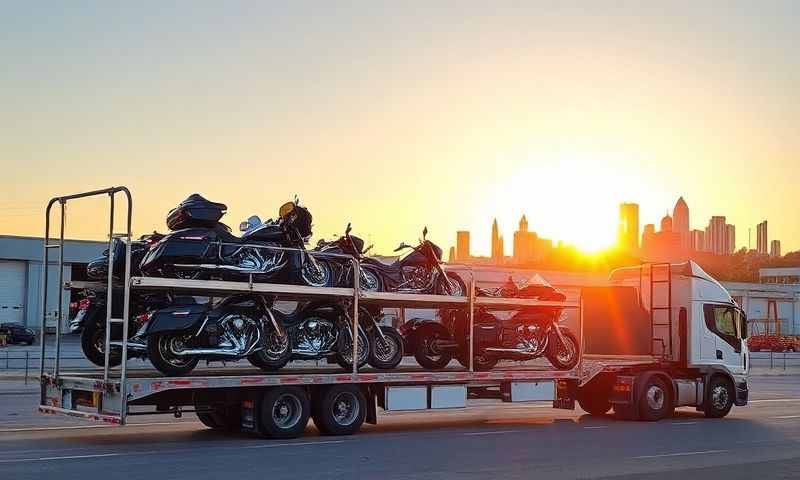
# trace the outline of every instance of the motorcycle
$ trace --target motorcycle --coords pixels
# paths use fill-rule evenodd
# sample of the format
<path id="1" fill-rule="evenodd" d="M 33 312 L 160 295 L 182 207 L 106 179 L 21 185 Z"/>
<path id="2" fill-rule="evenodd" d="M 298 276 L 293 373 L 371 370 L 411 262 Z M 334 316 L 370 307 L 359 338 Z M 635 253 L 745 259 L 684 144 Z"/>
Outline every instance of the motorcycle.
<path id="1" fill-rule="evenodd" d="M 320 287 L 331 286 L 332 276 L 328 261 L 316 259 L 306 251 L 305 244 L 311 236 L 312 216 L 296 199 L 281 206 L 278 220 L 262 222 L 256 215 L 239 225 L 243 235 L 239 238 L 230 233 L 230 228 L 219 222 L 227 209 L 224 204 L 211 202 L 194 193 L 168 214 L 167 225 L 174 232 L 164 237 L 147 252 L 140 265 L 143 275 L 188 279 L 204 279 L 212 275 L 225 280 L 243 280 L 251 278 L 255 281 L 271 281 L 303 284 Z"/>
<path id="2" fill-rule="evenodd" d="M 393 251 L 411 250 L 408 254 L 399 258 L 391 264 L 387 264 L 374 257 L 362 257 L 361 264 L 362 269 L 375 275 L 378 281 L 376 291 L 422 294 L 434 294 L 456 296 L 466 296 L 466 288 L 462 279 L 456 274 L 452 272 L 445 272 L 442 266 L 442 249 L 426 238 L 428 227 L 424 227 L 419 246 L 413 246 L 402 243 Z"/>
<path id="3" fill-rule="evenodd" d="M 285 339 L 291 346 L 291 354 L 283 363 L 272 361 L 264 361 L 263 354 L 257 354 L 250 360 L 254 365 L 268 371 L 276 370 L 282 367 L 290 360 L 313 360 L 326 359 L 332 363 L 336 363 L 346 370 L 352 369 L 352 305 L 348 302 L 333 302 L 321 300 L 302 303 L 292 312 L 285 313 L 273 308 L 272 312 L 278 322 L 282 324 L 287 332 Z M 392 369 L 400 363 L 404 355 L 402 338 L 398 332 L 391 327 L 377 325 L 375 311 L 362 307 L 359 310 L 358 345 L 359 352 L 358 365 L 359 369 L 367 364 L 379 369 Z"/>
<path id="4" fill-rule="evenodd" d="M 576 336 L 558 323 L 565 317 L 560 307 L 527 306 L 513 311 L 499 311 L 495 308 L 480 307 L 475 310 L 474 321 L 475 342 L 473 346 L 473 365 L 476 370 L 491 370 L 499 360 L 527 361 L 545 356 L 554 367 L 560 370 L 570 370 L 576 366 L 579 359 L 580 344 Z M 443 324 L 427 320 L 413 319 L 401 327 L 408 349 L 414 351 L 415 358 L 420 365 L 429 369 L 440 369 L 447 365 L 454 356 L 465 367 L 469 366 L 470 325 L 468 312 L 461 310 L 445 310 Z M 532 284 L 522 288 L 506 284 L 498 289 L 486 289 L 479 293 L 490 296 L 512 296 L 518 298 L 534 298 L 544 301 L 563 301 L 566 297 L 538 277 Z"/>
<path id="5" fill-rule="evenodd" d="M 364 241 L 360 238 L 350 234 L 352 227 L 348 222 L 344 235 L 333 241 L 319 240 L 315 251 L 335 256 L 328 257 L 334 279 L 333 284 L 340 287 L 353 287 L 353 262 L 348 258 L 336 257 L 335 255 L 348 255 L 360 263 L 360 272 L 359 285 L 361 290 L 368 291 L 380 291 L 380 280 L 374 268 L 362 264 L 367 252 L 371 249 L 372 245 L 364 248 Z"/>
<path id="6" fill-rule="evenodd" d="M 185 375 L 194 369 L 200 360 L 212 361 L 216 360 L 235 361 L 251 357 L 258 352 L 263 361 L 284 365 L 291 352 L 281 340 L 287 335 L 284 327 L 276 319 L 266 298 L 260 295 L 236 294 L 225 298 L 215 304 L 174 304 L 152 312 L 142 330 L 141 336 L 146 341 L 147 355 L 154 367 L 167 376 Z"/>

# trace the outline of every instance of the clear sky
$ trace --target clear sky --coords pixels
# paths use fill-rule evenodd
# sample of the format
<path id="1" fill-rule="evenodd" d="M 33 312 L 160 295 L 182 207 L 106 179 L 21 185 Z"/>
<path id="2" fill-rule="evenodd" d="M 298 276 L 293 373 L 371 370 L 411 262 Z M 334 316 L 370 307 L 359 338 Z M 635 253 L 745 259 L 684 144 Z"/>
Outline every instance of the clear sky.
<path id="1" fill-rule="evenodd" d="M 280 204 L 297 194 L 314 215 L 317 237 L 340 233 L 348 221 L 383 253 L 402 241 L 413 242 L 426 224 L 434 241 L 448 248 L 459 228 L 473 231 L 473 253 L 488 254 L 491 220 L 497 216 L 509 250 L 517 219 L 525 212 L 533 231 L 592 249 L 614 241 L 619 201 L 640 202 L 643 223 L 656 223 L 681 194 L 690 205 L 692 228 L 703 228 L 711 215 L 726 215 L 737 227 L 737 246 L 747 245 L 747 228 L 767 218 L 771 237 L 782 239 L 784 251 L 800 248 L 797 186 L 800 144 L 800 54 L 800 2 L 620 2 L 188 2 L 0 2 L 0 234 L 42 235 L 44 205 L 51 196 L 118 184 L 128 185 L 134 193 L 136 233 L 164 228 L 164 214 L 193 191 L 230 205 L 226 220 L 232 226 L 251 213 L 272 217 Z M 70 208 L 70 237 L 98 237 L 104 232 L 99 201 Z"/>

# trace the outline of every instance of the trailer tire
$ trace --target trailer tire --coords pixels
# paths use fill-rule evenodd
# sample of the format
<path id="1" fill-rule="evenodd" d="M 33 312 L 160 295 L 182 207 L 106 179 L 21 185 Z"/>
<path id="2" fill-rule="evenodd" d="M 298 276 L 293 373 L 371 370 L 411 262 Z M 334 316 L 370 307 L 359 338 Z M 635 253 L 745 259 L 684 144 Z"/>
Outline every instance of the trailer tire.
<path id="1" fill-rule="evenodd" d="M 658 421 L 671 416 L 674 410 L 674 406 L 670 387 L 664 379 L 657 375 L 652 375 L 647 377 L 640 390 L 638 402 L 639 410 L 639 419 L 646 421 Z"/>
<path id="2" fill-rule="evenodd" d="M 307 392 L 302 388 L 295 386 L 271 387 L 265 391 L 260 400 L 259 429 L 262 434 L 269 438 L 295 438 L 303 434 L 310 416 L 310 405 Z"/>
<path id="3" fill-rule="evenodd" d="M 198 418 L 202 424 L 211 429 L 218 430 L 223 429 L 223 426 L 218 423 L 213 412 L 195 412 Z"/>
<path id="4" fill-rule="evenodd" d="M 317 390 L 313 410 L 314 422 L 320 432 L 325 435 L 350 435 L 356 433 L 361 427 L 366 417 L 366 399 L 361 389 L 354 385 L 342 384 L 344 385 L 335 385 Z"/>
<path id="5" fill-rule="evenodd" d="M 727 415 L 730 411 L 734 403 L 735 393 L 733 385 L 730 380 L 720 375 L 716 375 L 711 378 L 708 387 L 704 407 L 704 413 L 707 418 L 721 418 Z"/>

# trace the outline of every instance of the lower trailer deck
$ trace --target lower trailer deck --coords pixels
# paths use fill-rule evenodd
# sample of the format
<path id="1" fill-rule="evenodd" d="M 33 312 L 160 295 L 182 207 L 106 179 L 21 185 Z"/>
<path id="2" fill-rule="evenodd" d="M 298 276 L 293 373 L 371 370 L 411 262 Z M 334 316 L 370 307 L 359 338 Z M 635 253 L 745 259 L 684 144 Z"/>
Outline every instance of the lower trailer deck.
<path id="1" fill-rule="evenodd" d="M 297 368 L 266 374 L 254 368 L 231 368 L 202 370 L 185 377 L 163 377 L 155 369 L 130 370 L 124 384 L 116 377 L 104 382 L 102 370 L 74 372 L 61 372 L 57 378 L 48 372 L 42 376 L 42 401 L 39 409 L 41 413 L 69 415 L 114 424 L 125 424 L 125 415 L 136 414 L 131 407 L 146 405 L 162 405 L 165 397 L 188 398 L 199 392 L 223 389 L 253 389 L 292 385 L 309 386 L 348 384 L 387 386 L 423 386 L 462 385 L 468 388 L 500 387 L 505 384 L 518 383 L 546 383 L 561 380 L 577 385 L 579 377 L 577 370 L 559 371 L 548 368 L 523 365 L 487 371 L 471 372 L 462 368 L 449 368 L 437 371 L 427 371 L 417 367 L 403 367 L 389 371 L 366 369 L 355 374 L 335 368 Z M 169 410 L 148 413 L 170 413 Z"/>

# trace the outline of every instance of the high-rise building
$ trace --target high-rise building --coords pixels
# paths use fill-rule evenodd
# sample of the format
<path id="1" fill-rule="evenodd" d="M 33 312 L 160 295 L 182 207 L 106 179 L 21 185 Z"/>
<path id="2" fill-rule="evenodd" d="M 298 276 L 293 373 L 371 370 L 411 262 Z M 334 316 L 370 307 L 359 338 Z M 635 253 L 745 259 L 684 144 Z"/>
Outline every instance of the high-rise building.
<path id="1" fill-rule="evenodd" d="M 705 232 L 706 231 L 702 230 L 695 229 L 690 232 L 691 236 L 690 245 L 691 250 L 697 252 L 701 252 L 706 250 L 705 240 Z"/>
<path id="2" fill-rule="evenodd" d="M 726 216 L 712 216 L 706 231 L 706 250 L 717 255 L 723 255 L 727 253 L 726 230 Z"/>
<path id="3" fill-rule="evenodd" d="M 455 263 L 456 261 L 456 248 L 451 246 L 449 250 L 448 263 Z"/>
<path id="4" fill-rule="evenodd" d="M 781 255 L 781 245 L 779 240 L 772 240 L 770 243 L 770 256 L 775 257 L 780 257 Z"/>
<path id="5" fill-rule="evenodd" d="M 671 218 L 668 212 L 664 217 L 662 217 L 660 225 L 661 229 L 660 231 L 663 232 L 672 232 L 673 230 L 673 221 L 672 216 Z"/>
<path id="6" fill-rule="evenodd" d="M 468 260 L 470 257 L 470 231 L 457 231 L 456 234 L 457 235 L 456 244 L 455 259 L 460 262 Z"/>
<path id="7" fill-rule="evenodd" d="M 763 255 L 768 255 L 768 238 L 767 221 L 765 220 L 757 225 L 757 253 Z"/>
<path id="8" fill-rule="evenodd" d="M 674 206 L 672 218 L 673 218 L 673 231 L 683 234 L 688 234 L 690 231 L 690 219 L 688 206 L 683 197 L 680 197 Z"/>
<path id="9" fill-rule="evenodd" d="M 735 232 L 735 226 L 731 224 L 725 224 L 725 250 L 724 254 L 728 255 L 732 254 L 736 251 Z"/>
<path id="10" fill-rule="evenodd" d="M 620 247 L 628 251 L 633 252 L 637 251 L 639 247 L 639 205 L 635 203 L 620 203 L 619 214 L 618 243 Z"/>
<path id="11" fill-rule="evenodd" d="M 504 254 L 504 249 L 503 240 L 499 233 L 499 229 L 498 224 L 495 218 L 492 227 L 492 233 L 491 256 L 492 259 L 499 262 L 503 260 Z"/>
<path id="12" fill-rule="evenodd" d="M 538 259 L 536 254 L 538 237 L 536 233 L 528 231 L 528 224 L 525 214 L 520 218 L 519 226 L 519 230 L 514 233 L 513 244 L 513 254 L 514 262 L 518 264 L 523 264 L 531 262 Z"/>

